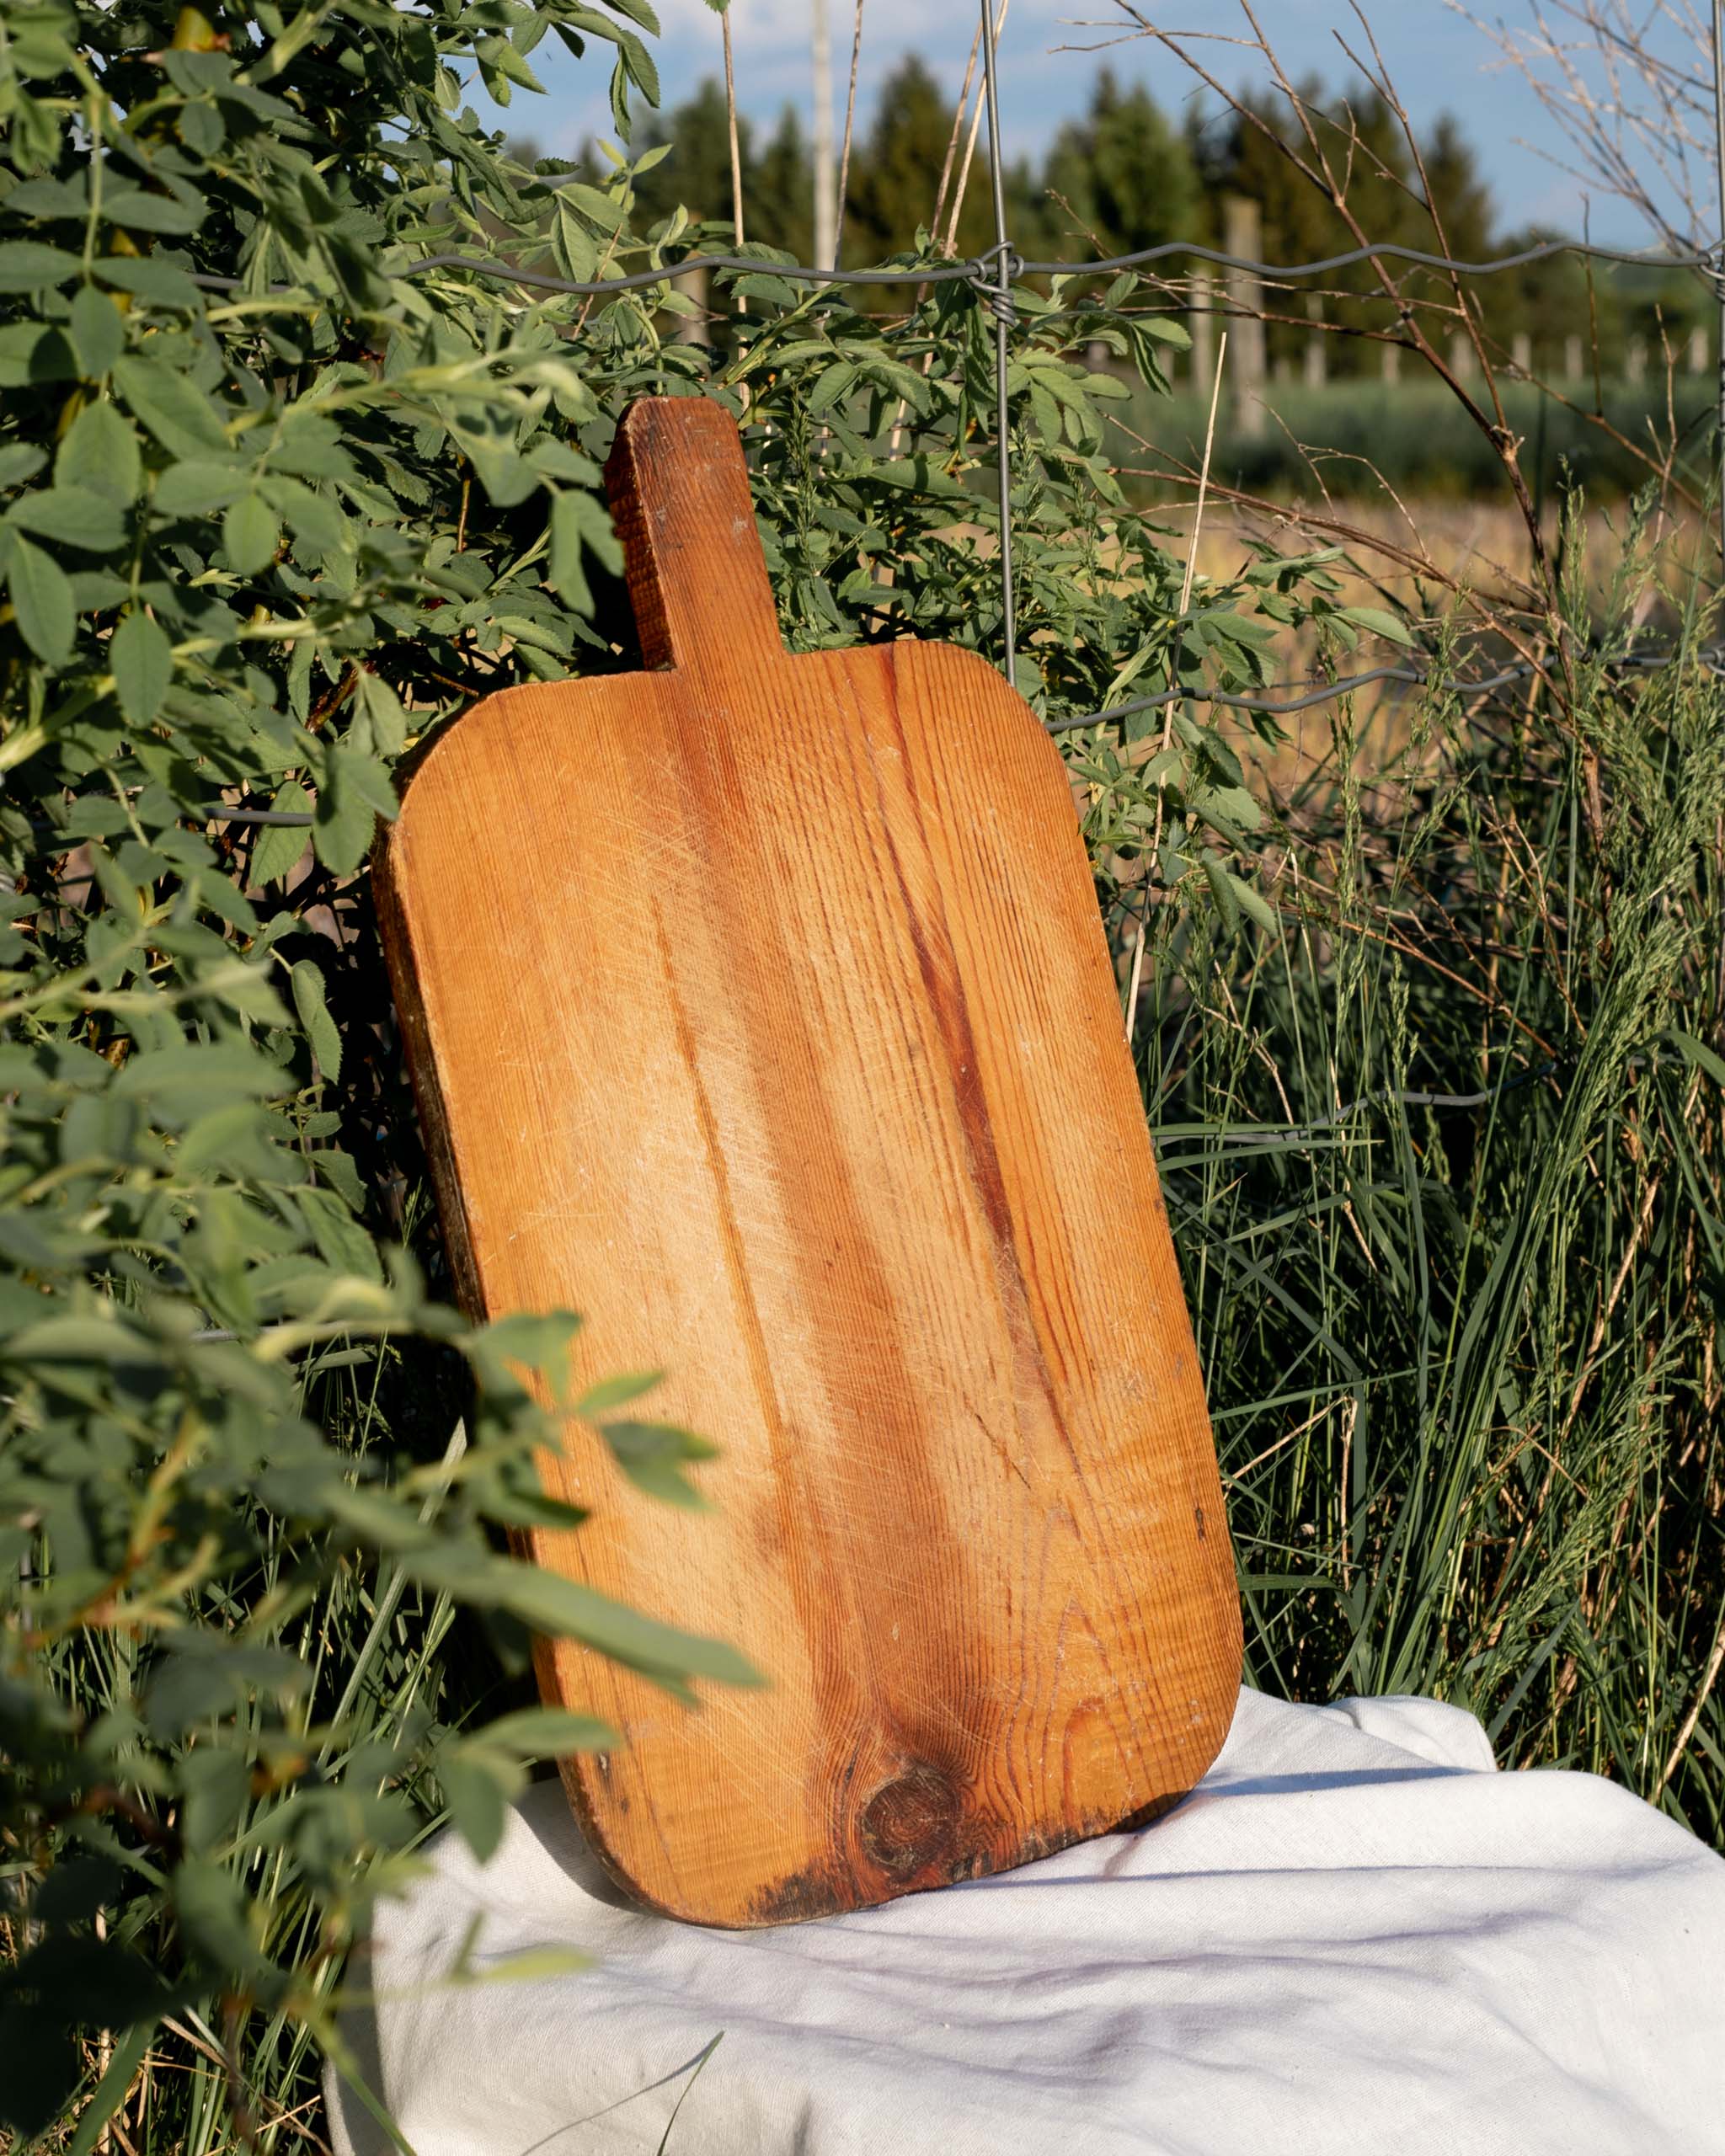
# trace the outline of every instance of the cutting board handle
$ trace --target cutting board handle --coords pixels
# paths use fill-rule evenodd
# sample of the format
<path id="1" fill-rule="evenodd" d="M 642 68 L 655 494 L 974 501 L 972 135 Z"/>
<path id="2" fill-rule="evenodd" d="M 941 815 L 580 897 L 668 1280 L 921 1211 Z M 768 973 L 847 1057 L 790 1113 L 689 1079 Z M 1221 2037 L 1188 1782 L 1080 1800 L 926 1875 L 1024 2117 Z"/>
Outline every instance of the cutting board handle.
<path id="1" fill-rule="evenodd" d="M 639 399 L 624 414 L 606 471 L 609 499 L 625 557 L 626 574 L 644 664 L 649 669 L 724 670 L 783 656 L 783 648 L 753 510 L 740 435 L 732 417 L 709 398 L 690 398 Z"/>

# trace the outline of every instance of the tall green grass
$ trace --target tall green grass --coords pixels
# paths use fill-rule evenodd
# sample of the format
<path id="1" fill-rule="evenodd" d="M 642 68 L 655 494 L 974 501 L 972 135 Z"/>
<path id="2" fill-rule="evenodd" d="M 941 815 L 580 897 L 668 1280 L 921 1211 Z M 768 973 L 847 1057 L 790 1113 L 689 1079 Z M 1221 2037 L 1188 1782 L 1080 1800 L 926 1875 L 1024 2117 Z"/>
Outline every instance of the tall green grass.
<path id="1" fill-rule="evenodd" d="M 1582 664 L 1567 688 L 1480 716 L 1439 683 L 1422 698 L 1406 749 L 1389 760 L 1338 704 L 1327 755 L 1284 796 L 1267 854 L 1279 932 L 1226 938 L 1211 914 L 1166 921 L 1154 910 L 1137 1034 L 1145 1091 L 1194 1313 L 1239 1549 L 1251 1680 L 1300 1700 L 1347 1692 L 1434 1692 L 1479 1712 L 1504 1764 L 1558 1764 L 1613 1774 L 1717 1844 L 1725 1836 L 1725 1710 L 1716 1686 L 1722 1600 L 1718 1326 L 1725 1306 L 1725 1065 L 1718 1059 L 1725 969 L 1725 699 L 1689 620 L 1679 661 L 1638 679 Z"/>

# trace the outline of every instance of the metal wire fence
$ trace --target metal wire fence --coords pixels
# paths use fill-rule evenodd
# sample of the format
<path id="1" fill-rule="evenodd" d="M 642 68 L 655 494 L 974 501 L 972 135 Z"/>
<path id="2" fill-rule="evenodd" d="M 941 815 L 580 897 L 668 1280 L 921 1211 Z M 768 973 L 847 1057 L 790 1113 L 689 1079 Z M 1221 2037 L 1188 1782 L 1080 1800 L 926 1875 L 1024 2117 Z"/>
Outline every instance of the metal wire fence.
<path id="1" fill-rule="evenodd" d="M 1273 262 L 1178 239 L 1126 253 L 1077 261 L 1029 259 L 1019 254 L 1008 232 L 999 123 L 999 65 L 991 0 L 979 0 L 989 167 L 996 243 L 976 256 L 903 267 L 839 268 L 781 261 L 766 253 L 699 253 L 647 269 L 589 280 L 570 279 L 486 256 L 448 251 L 403 264 L 393 273 L 409 279 L 451 271 L 559 295 L 590 298 L 649 289 L 700 273 L 751 274 L 818 286 L 925 286 L 959 282 L 969 285 L 992 314 L 995 343 L 995 435 L 998 488 L 1003 673 L 1014 680 L 1017 646 L 1012 517 L 1013 453 L 1009 411 L 1012 336 L 1019 322 L 1013 287 L 1024 277 L 1119 275 L 1179 259 L 1278 281 L 1302 280 L 1367 264 L 1397 263 L 1460 276 L 1489 276 L 1564 256 L 1637 267 L 1692 270 L 1712 289 L 1719 306 L 1720 510 L 1722 555 L 1725 555 L 1725 238 L 1700 249 L 1622 248 L 1557 238 L 1480 260 L 1461 259 L 1396 243 L 1371 241 L 1328 256 L 1298 262 Z M 1297 712 L 1384 681 L 1423 686 L 1436 677 L 1433 669 L 1386 665 L 1321 683 L 1288 683 L 1268 698 L 1182 686 L 1111 704 L 1096 712 L 1044 720 L 1050 732 L 1073 732 L 1184 701 L 1278 716 Z M 1529 679 L 1546 670 L 1530 662 L 1474 680 L 1445 672 L 1444 682 L 1459 697 L 1482 695 Z M 238 808 L 212 803 L 210 815 L 236 824 L 309 826 L 311 814 Z M 1715 6 L 1714 88 L 1721 155 L 1722 221 L 1725 221 L 1725 61 Z M 1633 669 L 1658 668 L 1668 654 L 1582 654 L 1590 662 Z M 200 274 L 193 280 L 211 290 L 242 291 L 241 280 Z M 1725 674 L 1725 651 L 1698 654 L 1714 674 Z"/>

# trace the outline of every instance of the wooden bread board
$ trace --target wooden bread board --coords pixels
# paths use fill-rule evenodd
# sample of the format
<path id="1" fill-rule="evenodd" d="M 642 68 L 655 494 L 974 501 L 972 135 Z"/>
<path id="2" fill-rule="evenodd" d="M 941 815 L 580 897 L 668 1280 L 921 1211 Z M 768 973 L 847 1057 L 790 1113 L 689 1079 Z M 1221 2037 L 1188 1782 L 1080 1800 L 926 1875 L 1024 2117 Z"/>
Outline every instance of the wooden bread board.
<path id="1" fill-rule="evenodd" d="M 714 1509 L 686 1512 L 636 1492 L 579 1425 L 542 1470 L 550 1490 L 594 1511 L 579 1532 L 526 1536 L 534 1556 L 638 1608 L 735 1644 L 772 1679 L 765 1689 L 707 1688 L 697 1711 L 584 1647 L 543 1649 L 546 1695 L 607 1720 L 625 1742 L 565 1764 L 568 1790 L 593 1847 L 631 1893 L 674 1916 L 734 1927 L 806 1919 L 1011 1866 L 1154 1812 L 1191 1787 L 1219 1749 L 1234 1709 L 1242 1646 L 1233 1567 L 1198 1364 L 1086 856 L 1059 753 L 1021 698 L 975 654 L 914 641 L 790 658 L 782 648 L 734 424 L 715 403 L 692 398 L 637 403 L 622 426 L 608 474 L 647 671 L 494 693 L 446 728 L 414 773 L 377 873 L 386 946 L 461 1294 L 474 1315 L 575 1308 L 582 1376 L 665 1368 L 651 1412 L 714 1438 L 721 1456 L 695 1472 Z"/>

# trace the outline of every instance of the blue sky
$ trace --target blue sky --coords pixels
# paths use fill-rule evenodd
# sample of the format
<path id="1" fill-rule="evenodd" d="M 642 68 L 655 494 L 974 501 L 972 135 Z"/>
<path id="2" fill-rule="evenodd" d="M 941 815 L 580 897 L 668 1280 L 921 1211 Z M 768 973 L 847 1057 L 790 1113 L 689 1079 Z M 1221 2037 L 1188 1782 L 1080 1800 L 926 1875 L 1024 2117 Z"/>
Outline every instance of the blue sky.
<path id="1" fill-rule="evenodd" d="M 1479 32 L 1439 0 L 1380 0 L 1366 10 L 1390 72 L 1418 123 L 1452 111 L 1479 151 L 1505 225 L 1538 221 L 1579 229 L 1583 207 L 1580 188 L 1538 152 L 1562 149 L 1554 125 Z M 1001 45 L 1003 122 L 1009 153 L 1040 147 L 1063 119 L 1081 109 L 1103 56 L 1124 76 L 1145 79 L 1165 106 L 1178 107 L 1191 93 L 1191 81 L 1168 55 L 1140 40 L 1097 51 L 1060 49 L 1096 45 L 1119 32 L 1113 0 L 1012 0 Z M 866 0 L 859 108 L 865 122 L 875 90 L 905 51 L 919 51 L 956 96 L 975 22 L 970 0 Z M 769 121 L 788 99 L 809 114 L 809 0 L 732 0 L 740 101 L 747 111 Z M 533 57 L 548 97 L 518 93 L 508 124 L 557 152 L 572 152 L 589 135 L 610 133 L 602 61 L 577 62 L 547 38 Z M 1343 0 L 1259 0 L 1258 14 L 1292 72 L 1315 71 L 1338 84 L 1353 73 L 1336 40 L 1338 31 L 1359 49 L 1359 25 Z M 702 0 L 656 0 L 664 35 L 650 42 L 661 72 L 665 105 L 673 105 L 721 65 L 719 22 Z M 1213 40 L 1203 48 L 1215 72 L 1231 83 L 1264 79 L 1262 58 L 1219 41 L 1245 25 L 1226 0 L 1186 0 L 1183 7 L 1145 6 L 1144 12 L 1168 29 L 1203 28 Z M 1615 205 L 1598 201 L 1591 212 L 1594 236 L 1613 243 L 1638 243 L 1646 236 Z M 852 19 L 852 0 L 828 0 L 837 80 L 847 71 Z M 1481 13 L 1525 23 L 1525 0 L 1482 0 Z"/>

